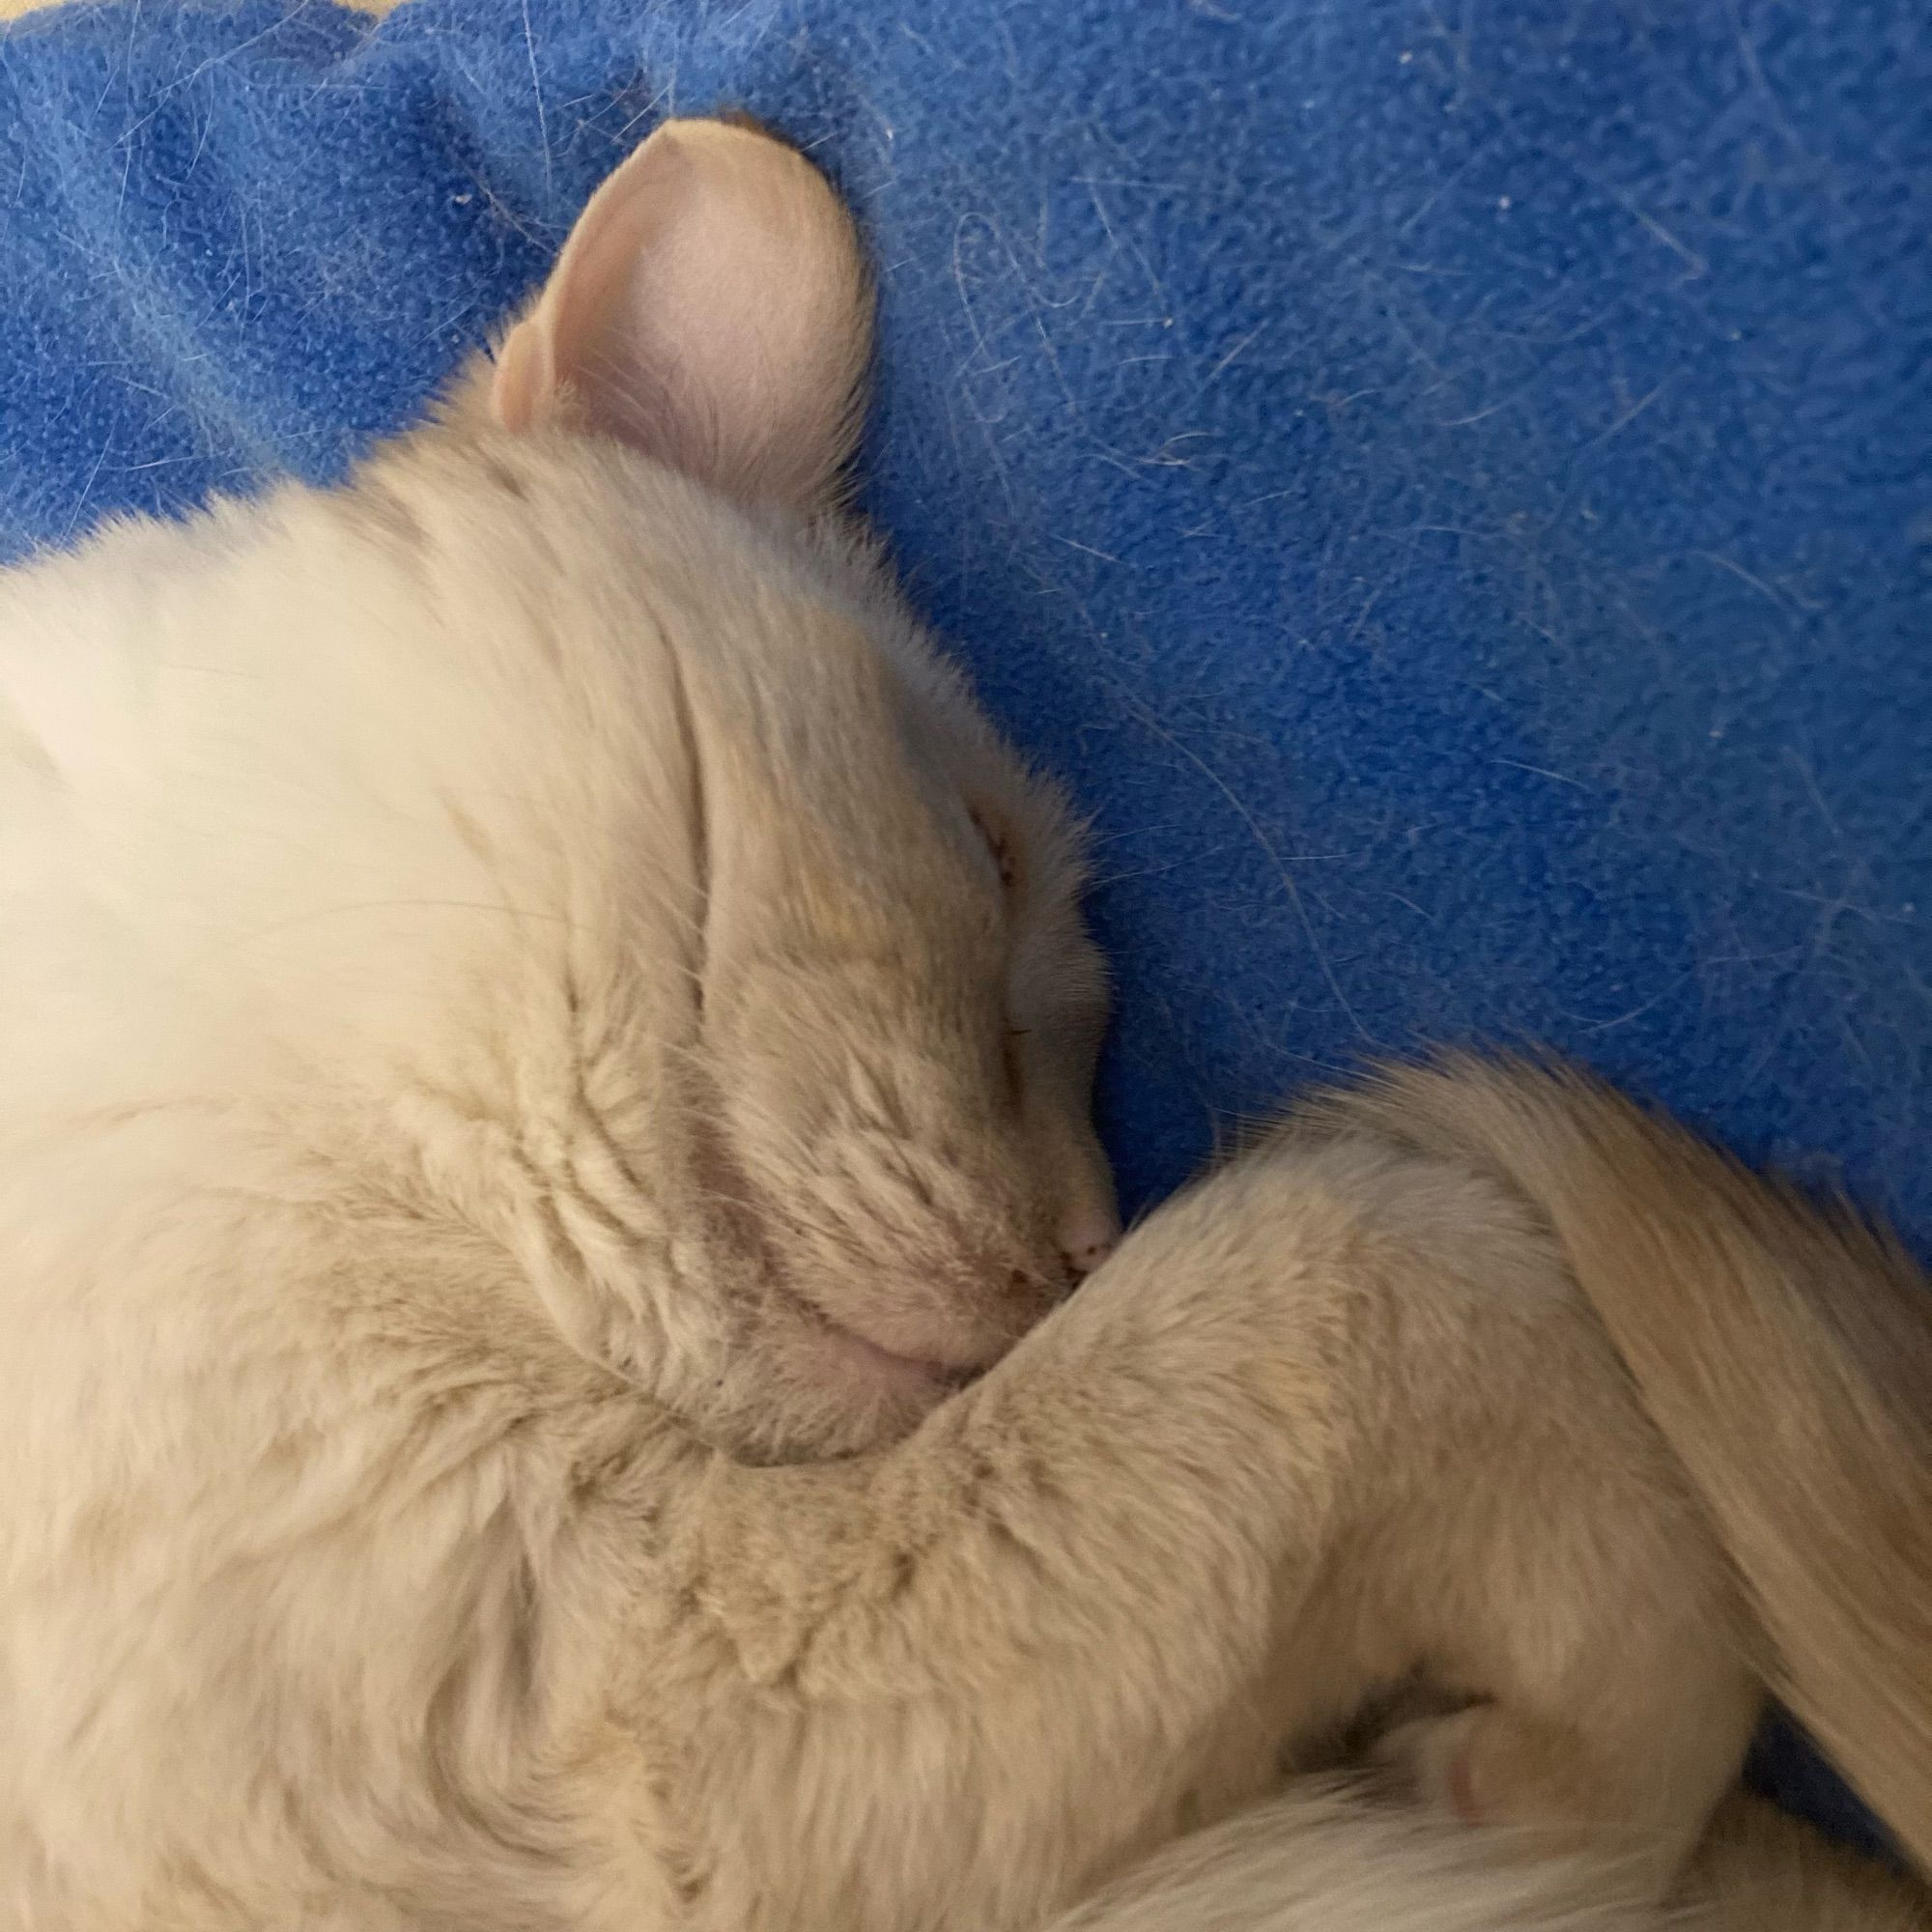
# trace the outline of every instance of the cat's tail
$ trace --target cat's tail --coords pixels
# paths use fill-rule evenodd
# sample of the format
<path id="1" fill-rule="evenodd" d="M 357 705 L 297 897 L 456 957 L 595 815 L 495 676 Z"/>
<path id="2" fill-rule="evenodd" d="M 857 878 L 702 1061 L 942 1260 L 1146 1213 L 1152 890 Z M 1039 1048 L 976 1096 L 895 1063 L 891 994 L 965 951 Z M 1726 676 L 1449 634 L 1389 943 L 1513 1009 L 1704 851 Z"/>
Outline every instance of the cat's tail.
<path id="1" fill-rule="evenodd" d="M 1340 1792 L 1294 1787 L 1227 1824 L 1182 1839 L 1052 1927 L 1052 1932 L 1927 1932 L 1923 1903 L 1903 1881 L 1826 1843 L 1805 1826 L 1740 1796 L 1721 1807 L 1679 1898 L 1664 1908 L 1645 1900 L 1643 1882 L 1596 1858 L 1536 1853 L 1495 1832 L 1405 1809 L 1372 1806 Z"/>
<path id="2" fill-rule="evenodd" d="M 1600 1864 L 1572 1859 L 1500 1855 L 1494 1833 L 1406 1807 L 1376 1806 L 1343 1792 L 1296 1785 L 1221 1826 L 1180 1839 L 1051 1928 L 1051 1932 L 1664 1932 L 1664 1921 L 1642 1902 L 1642 1888 Z"/>
<path id="3" fill-rule="evenodd" d="M 1546 1215 L 1654 1419 L 1702 1501 L 1755 1609 L 1770 1651 L 1761 1662 L 1771 1687 L 1808 1726 L 1924 1872 L 1932 1873 L 1932 1287 L 1893 1240 L 1844 1210 L 1819 1208 L 1793 1189 L 1759 1178 L 1690 1132 L 1573 1068 L 1452 1055 L 1428 1065 L 1386 1067 L 1361 1088 L 1316 1103 L 1315 1113 L 1432 1152 L 1487 1164 Z"/>

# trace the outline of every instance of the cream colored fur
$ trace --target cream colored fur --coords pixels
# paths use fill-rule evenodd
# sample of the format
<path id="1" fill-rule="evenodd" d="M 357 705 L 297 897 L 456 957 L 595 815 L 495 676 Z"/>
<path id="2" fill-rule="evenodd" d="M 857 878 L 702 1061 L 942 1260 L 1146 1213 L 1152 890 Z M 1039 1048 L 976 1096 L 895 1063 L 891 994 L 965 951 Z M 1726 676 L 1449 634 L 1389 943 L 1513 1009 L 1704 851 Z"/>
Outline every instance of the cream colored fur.
<path id="1" fill-rule="evenodd" d="M 129 525 L 0 579 L 0 1404 L 11 1448 L 0 1548 L 0 1887 L 36 1924 L 57 1910 L 113 1923 L 167 1865 L 189 1899 L 206 1876 L 168 1820 L 178 1804 L 228 1836 L 214 1788 L 236 1776 L 240 1824 L 286 1804 L 247 1768 L 263 1736 L 325 1777 L 332 1729 L 364 1701 L 416 1725 L 477 1721 L 465 1646 L 520 1628 L 527 1560 L 569 1525 L 570 1484 L 540 1504 L 515 1474 L 526 1456 L 603 1459 L 657 1414 L 752 1456 L 836 1453 L 895 1435 L 1011 1343 L 1113 1239 L 1111 1188 L 1085 1112 L 1105 991 L 1078 913 L 1080 840 L 1059 798 L 1005 749 L 834 502 L 871 312 L 852 229 L 820 179 L 792 153 L 745 129 L 678 123 L 605 188 L 505 366 L 540 343 L 547 381 L 381 451 L 344 491 L 289 490 L 180 526 Z M 351 1701 L 289 1705 L 274 1673 L 300 1656 Z M 389 1798 L 355 1745 L 344 1768 L 379 1813 Z M 340 1594 L 366 1562 L 386 1573 L 358 1617 Z M 187 1774 L 154 1756 L 170 1733 L 201 1741 Z M 374 1641 L 397 1618 L 440 1623 L 441 1637 Z M 513 1567 L 481 1578 L 485 1544 Z"/>
<path id="2" fill-rule="evenodd" d="M 828 503 L 851 411 L 781 387 L 854 362 L 866 317 L 852 237 L 804 163 L 751 131 L 671 123 L 599 198 L 639 252 L 577 249 L 484 391 L 331 494 L 292 491 L 177 528 L 130 526 L 0 582 L 0 1925 L 8 1932 L 937 1932 L 1037 1927 L 1163 1845 L 1264 1797 L 1391 1686 L 1469 1705 L 1396 1731 L 1387 1752 L 1435 1795 L 1614 1866 L 1634 1898 L 1662 1891 L 1731 1782 L 1757 1703 L 1748 1621 L 1698 1508 L 1539 1217 L 1476 1161 L 1408 1151 L 1378 1130 L 1285 1136 L 1167 1208 L 1037 1326 L 1058 1285 L 1112 1237 L 1084 1102 L 1099 981 L 1073 906 L 1074 845 L 1056 803 L 1007 755 Z M 1410 1882 L 1525 1888 L 1515 1838 L 1367 1814 L 1320 1923 L 1362 1923 L 1361 1856 L 1416 1833 Z M 679 348 L 707 313 L 685 275 L 732 301 L 734 359 Z M 1266 1843 L 1265 1857 L 1306 1894 L 1311 1864 Z"/>
<path id="3" fill-rule="evenodd" d="M 1055 1932 L 1658 1932 L 1662 1920 L 1643 1879 L 1598 1861 L 1550 1855 L 1545 1846 L 1520 1847 L 1516 1858 L 1500 1858 L 1495 1840 L 1421 1815 L 1369 1805 L 1313 1784 L 1266 1801 L 1226 1824 L 1186 1836 L 1056 1925 Z"/>
<path id="4" fill-rule="evenodd" d="M 1932 1919 L 1925 1894 L 1881 1867 L 1823 1841 L 1809 1827 L 1741 1794 L 1725 1801 L 1674 1898 L 1660 1908 L 1641 1875 L 1614 1861 L 1445 1828 L 1439 1821 L 1378 1809 L 1312 1785 L 1290 1790 L 1220 1827 L 1186 1836 L 1054 1926 L 1054 1932 L 1925 1932 Z"/>
<path id="5" fill-rule="evenodd" d="M 1926 1871 L 1932 1872 L 1932 1286 L 1890 1236 L 1841 1209 L 1826 1212 L 1573 1070 L 1544 1077 L 1525 1067 L 1449 1059 L 1435 1066 L 1393 1069 L 1344 1115 L 1429 1149 L 1484 1158 L 1547 1216 L 1655 1417 L 1709 1511 L 1771 1645 L 1764 1663 L 1774 1687 L 1821 1737 Z"/>
<path id="6" fill-rule="evenodd" d="M 1673 1122 L 1646 1113 L 1577 1070 L 1449 1055 L 1431 1065 L 1387 1067 L 1364 1087 L 1328 1095 L 1301 1110 L 1302 1132 L 1377 1139 L 1459 1167 L 1473 1160 L 1497 1175 L 1554 1229 L 1580 1287 L 1693 1485 L 1752 1605 L 1745 1651 L 1826 1740 L 1923 1868 L 1932 1788 L 1927 1579 L 1932 1577 L 1932 1287 L 1886 1233 L 1756 1178 Z M 1463 1834 L 1308 1787 L 1291 1790 L 1218 1830 L 1186 1837 L 1065 1920 L 1060 1932 L 1657 1932 L 1663 1924 L 1704 1932 L 1927 1932 L 1932 1901 L 1924 1889 L 1825 1841 L 1797 1822 L 1739 1794 L 1725 1799 L 1667 1905 L 1645 1896 L 1641 1868 L 1593 1853 Z M 1475 1716 L 1393 1733 L 1437 1793 L 1466 1792 Z"/>

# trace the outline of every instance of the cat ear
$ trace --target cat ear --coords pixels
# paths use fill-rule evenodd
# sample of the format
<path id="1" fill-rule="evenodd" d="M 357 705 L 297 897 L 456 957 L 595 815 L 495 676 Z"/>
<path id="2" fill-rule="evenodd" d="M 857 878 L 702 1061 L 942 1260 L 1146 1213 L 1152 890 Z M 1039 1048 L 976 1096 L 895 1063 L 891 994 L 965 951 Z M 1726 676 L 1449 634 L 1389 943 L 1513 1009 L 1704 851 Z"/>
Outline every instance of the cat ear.
<path id="1" fill-rule="evenodd" d="M 616 438 L 741 500 L 814 508 L 833 493 L 859 428 L 873 313 L 869 288 L 852 222 L 824 178 L 797 152 L 748 126 L 704 120 L 668 121 L 600 187 L 578 221 L 535 307 L 508 337 L 497 359 L 491 404 L 500 425 L 518 432 L 562 423 Z"/>

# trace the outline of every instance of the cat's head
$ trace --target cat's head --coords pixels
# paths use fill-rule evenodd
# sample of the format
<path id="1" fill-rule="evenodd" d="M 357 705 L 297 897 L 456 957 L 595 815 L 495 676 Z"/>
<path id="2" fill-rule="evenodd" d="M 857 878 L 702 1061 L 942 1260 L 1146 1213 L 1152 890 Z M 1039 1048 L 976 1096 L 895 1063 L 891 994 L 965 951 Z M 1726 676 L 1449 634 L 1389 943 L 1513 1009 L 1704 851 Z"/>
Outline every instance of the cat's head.
<path id="1" fill-rule="evenodd" d="M 736 507 L 729 595 L 709 581 L 689 596 L 677 673 L 697 867 L 687 1035 L 663 1071 L 683 1099 L 679 1145 L 660 1147 L 669 1214 L 688 1235 L 663 1307 L 631 1364 L 699 1425 L 741 1447 L 773 1453 L 838 1452 L 895 1435 L 1007 1348 L 1109 1248 L 1118 1232 L 1110 1179 L 1089 1119 L 1092 1074 L 1105 1009 L 1104 974 L 1079 915 L 1083 841 L 1058 791 L 1022 767 L 911 615 L 837 497 L 859 421 L 870 344 L 871 298 L 851 221 L 822 178 L 794 152 L 748 126 L 672 121 L 606 182 L 577 225 L 547 286 L 460 409 L 515 434 L 618 440 Z"/>

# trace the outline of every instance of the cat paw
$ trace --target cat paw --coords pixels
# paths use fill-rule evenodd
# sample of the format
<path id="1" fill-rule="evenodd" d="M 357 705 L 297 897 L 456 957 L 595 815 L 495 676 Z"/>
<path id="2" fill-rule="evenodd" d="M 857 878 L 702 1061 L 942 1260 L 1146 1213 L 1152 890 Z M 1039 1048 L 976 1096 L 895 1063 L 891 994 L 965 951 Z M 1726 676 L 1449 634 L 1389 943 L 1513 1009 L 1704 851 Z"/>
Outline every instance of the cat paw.
<path id="1" fill-rule="evenodd" d="M 1398 1785 L 1406 1797 L 1450 1813 L 1472 1825 L 1484 1822 L 1475 1781 L 1471 1746 L 1478 1733 L 1479 1721 L 1492 1707 L 1475 1705 L 1449 1715 L 1421 1718 L 1396 1724 L 1381 1734 L 1370 1754 L 1377 1771 Z"/>
<path id="2" fill-rule="evenodd" d="M 1384 1772 L 1397 1777 L 1412 1796 L 1473 1826 L 1515 1825 L 1563 1829 L 1588 1825 L 1601 1810 L 1601 1796 L 1580 1742 L 1566 1729 L 1492 1703 L 1478 1703 L 1443 1716 L 1427 1717 L 1393 1725 L 1377 1743 L 1373 1755 Z"/>

